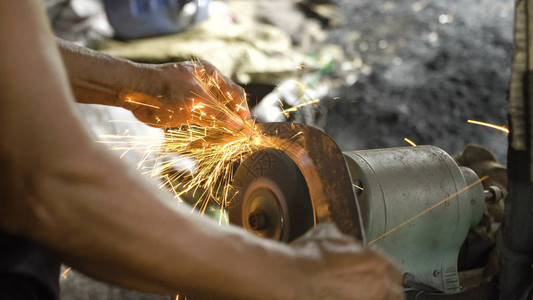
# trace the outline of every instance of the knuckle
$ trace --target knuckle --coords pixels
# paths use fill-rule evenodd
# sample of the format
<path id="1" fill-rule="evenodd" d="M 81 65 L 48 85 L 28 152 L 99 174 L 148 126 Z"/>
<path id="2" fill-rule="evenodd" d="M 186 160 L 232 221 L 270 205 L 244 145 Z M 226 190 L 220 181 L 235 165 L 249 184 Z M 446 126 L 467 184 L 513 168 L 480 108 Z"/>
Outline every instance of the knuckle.
<path id="1" fill-rule="evenodd" d="M 210 73 L 212 72 L 216 72 L 217 70 L 210 62 L 203 60 L 199 60 L 194 62 L 195 66 L 199 67 L 204 69 Z"/>

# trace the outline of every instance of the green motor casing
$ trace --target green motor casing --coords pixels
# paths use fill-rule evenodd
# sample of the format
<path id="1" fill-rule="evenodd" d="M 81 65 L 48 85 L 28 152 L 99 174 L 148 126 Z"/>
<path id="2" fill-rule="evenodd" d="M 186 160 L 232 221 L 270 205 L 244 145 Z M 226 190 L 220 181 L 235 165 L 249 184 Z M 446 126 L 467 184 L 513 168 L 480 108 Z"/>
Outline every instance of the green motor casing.
<path id="1" fill-rule="evenodd" d="M 381 149 L 343 152 L 347 163 L 357 197 L 365 243 L 371 243 L 381 248 L 399 262 L 411 280 L 429 285 L 445 293 L 460 292 L 457 265 L 457 261 L 460 248 L 466 237 L 470 228 L 480 222 L 485 206 L 483 188 L 478 177 L 471 169 L 459 167 L 445 151 L 433 146 L 409 147 Z"/>

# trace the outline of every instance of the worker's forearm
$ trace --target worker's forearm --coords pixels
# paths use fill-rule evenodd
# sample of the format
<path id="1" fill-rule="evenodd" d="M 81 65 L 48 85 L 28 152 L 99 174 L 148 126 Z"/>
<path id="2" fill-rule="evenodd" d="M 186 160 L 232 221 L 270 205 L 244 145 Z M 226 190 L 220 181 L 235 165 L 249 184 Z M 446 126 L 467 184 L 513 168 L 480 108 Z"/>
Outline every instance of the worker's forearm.
<path id="1" fill-rule="evenodd" d="M 93 276 L 137 289 L 167 293 L 175 291 L 198 292 L 203 290 L 228 297 L 251 299 L 257 298 L 272 299 L 290 298 L 287 294 L 279 296 L 277 291 L 291 291 L 291 284 L 286 278 L 298 279 L 298 275 L 290 276 L 298 268 L 292 268 L 290 248 L 258 239 L 241 231 L 229 229 L 216 229 L 216 225 L 176 207 L 174 203 L 127 169 L 120 161 L 115 161 L 95 145 L 80 123 L 72 103 L 73 99 L 57 48 L 46 25 L 37 0 L 19 0 L 15 1 L 0 1 L 0 58 L 0 70 L 9 76 L 0 76 L 0 89 L 2 93 L 0 104 L 0 163 L 0 230 L 26 236 L 52 249 L 73 266 Z M 285 273 L 279 278 L 276 273 Z"/>
<path id="2" fill-rule="evenodd" d="M 124 95 L 133 90 L 149 90 L 151 87 L 145 87 L 148 77 L 161 76 L 160 71 L 146 64 L 139 64 L 123 59 L 97 52 L 81 46 L 56 38 L 59 49 L 66 68 L 70 83 L 77 101 L 83 103 L 101 104 L 122 107 L 124 103 Z M 149 80 L 149 82 L 159 82 L 156 80 Z M 156 91 L 160 87 L 152 87 Z"/>
<path id="3" fill-rule="evenodd" d="M 105 280 L 133 288 L 162 293 L 181 292 L 194 295 L 217 295 L 217 299 L 291 299 L 291 294 L 281 294 L 293 289 L 288 281 L 279 282 L 277 278 L 289 278 L 297 280 L 298 270 L 294 267 L 291 253 L 288 247 L 258 238 L 231 227 L 219 228 L 215 222 L 191 214 L 189 209 L 176 207 L 175 200 L 169 200 L 168 195 L 154 193 L 152 187 L 134 174 L 130 174 L 120 162 L 115 162 L 102 157 L 102 163 L 96 163 L 100 158 L 91 163 L 59 168 L 47 179 L 41 178 L 43 194 L 47 195 L 47 210 L 54 212 L 46 231 L 36 233 L 33 228 L 28 234 L 71 258 L 66 260 L 74 267 Z M 83 170 L 76 175 L 70 170 Z"/>

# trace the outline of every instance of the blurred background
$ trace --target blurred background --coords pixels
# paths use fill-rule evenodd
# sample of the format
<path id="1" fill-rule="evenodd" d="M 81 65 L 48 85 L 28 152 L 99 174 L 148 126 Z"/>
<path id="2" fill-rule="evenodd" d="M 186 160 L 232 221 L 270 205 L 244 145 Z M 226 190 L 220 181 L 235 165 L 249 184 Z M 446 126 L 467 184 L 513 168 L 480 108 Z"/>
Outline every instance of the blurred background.
<path id="1" fill-rule="evenodd" d="M 507 135 L 500 131 L 466 122 L 470 119 L 506 126 L 507 95 L 512 50 L 513 0 L 422 0 L 418 1 L 344 0 L 237 0 L 230 1 L 200 0 L 120 0 L 110 1 L 88 0 L 42 0 L 56 36 L 111 54 L 144 63 L 165 63 L 195 58 L 210 61 L 223 73 L 244 87 L 249 95 L 250 105 L 260 122 L 282 121 L 303 123 L 322 129 L 335 140 L 342 150 L 350 150 L 408 146 L 405 137 L 420 145 L 427 144 L 438 146 L 452 155 L 461 151 L 468 144 L 481 145 L 494 152 L 500 163 L 506 164 Z M 161 131 L 137 123 L 129 111 L 94 105 L 78 105 L 96 135 L 128 133 L 161 136 Z M 127 291 L 88 279 L 72 270 L 61 278 L 62 299 L 169 299 L 164 297 Z M 281 114 L 280 102 L 283 108 L 305 105 L 289 116 Z M 132 164 L 136 162 L 136 157 L 127 157 Z"/>

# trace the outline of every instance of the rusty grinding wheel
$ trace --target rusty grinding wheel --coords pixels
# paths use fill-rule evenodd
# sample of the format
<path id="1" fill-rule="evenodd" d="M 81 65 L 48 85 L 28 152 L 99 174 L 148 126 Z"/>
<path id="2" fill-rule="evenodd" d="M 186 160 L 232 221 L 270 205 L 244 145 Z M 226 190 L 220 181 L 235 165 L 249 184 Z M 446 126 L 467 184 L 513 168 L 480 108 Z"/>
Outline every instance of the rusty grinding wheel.
<path id="1" fill-rule="evenodd" d="M 254 153 L 240 165 L 233 179 L 233 186 L 238 187 L 239 191 L 234 198 L 235 205 L 231 206 L 228 211 L 230 222 L 243 227 L 262 237 L 288 242 L 298 237 L 314 226 L 314 216 L 310 197 L 306 182 L 301 172 L 292 159 L 280 150 L 268 148 Z"/>
<path id="2" fill-rule="evenodd" d="M 335 143 L 323 132 L 314 128 L 302 125 L 286 123 L 265 123 L 256 125 L 273 147 L 259 150 L 247 158 L 237 169 L 232 184 L 234 195 L 228 208 L 229 219 L 231 223 L 245 228 L 262 237 L 286 242 L 290 242 L 320 222 L 334 222 L 343 232 L 362 240 L 359 217 L 354 190 L 343 154 Z"/>

